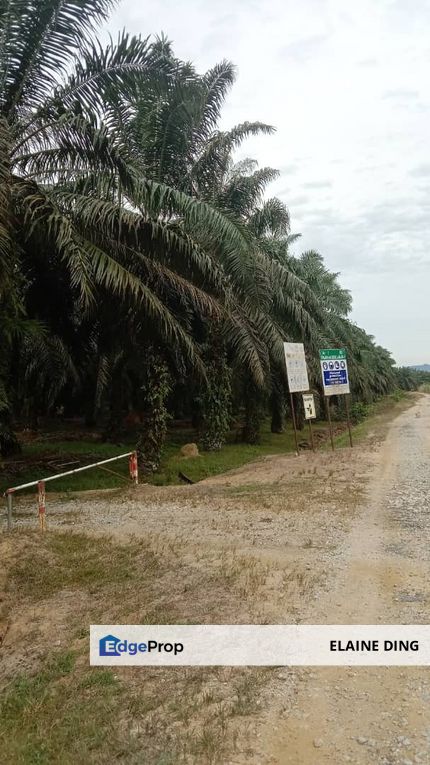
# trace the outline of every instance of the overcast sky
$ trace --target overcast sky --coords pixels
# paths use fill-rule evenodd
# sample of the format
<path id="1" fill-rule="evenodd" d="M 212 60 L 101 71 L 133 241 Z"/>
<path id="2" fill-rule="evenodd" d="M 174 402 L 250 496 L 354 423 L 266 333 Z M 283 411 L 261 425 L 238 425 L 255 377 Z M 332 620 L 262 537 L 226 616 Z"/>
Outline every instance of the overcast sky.
<path id="1" fill-rule="evenodd" d="M 341 283 L 352 291 L 354 305 L 352 318 L 392 352 L 398 364 L 430 363 L 430 94 L 430 0 L 362 0 L 356 3 L 340 0 L 202 0 L 123 0 L 108 26 L 112 33 L 123 27 L 136 34 L 164 33 L 173 41 L 175 54 L 203 71 L 226 57 L 237 65 L 237 81 L 225 105 L 222 126 L 226 128 L 245 120 L 261 120 L 277 127 L 275 136 L 251 139 L 240 153 L 280 170 L 282 176 L 270 188 L 270 194 L 280 196 L 290 208 L 292 231 L 303 233 L 296 252 L 311 248 L 320 251 L 330 268 L 341 272 Z"/>

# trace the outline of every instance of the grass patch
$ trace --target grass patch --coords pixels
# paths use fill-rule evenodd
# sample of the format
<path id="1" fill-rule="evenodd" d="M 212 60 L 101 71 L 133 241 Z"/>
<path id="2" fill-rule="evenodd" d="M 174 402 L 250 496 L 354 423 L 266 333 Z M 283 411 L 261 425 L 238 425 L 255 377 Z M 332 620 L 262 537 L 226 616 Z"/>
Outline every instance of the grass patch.
<path id="1" fill-rule="evenodd" d="M 58 455 L 63 455 L 66 457 L 70 455 L 86 457 L 93 456 L 97 459 L 108 458 L 117 454 L 131 450 L 133 448 L 132 443 L 123 443 L 115 444 L 96 441 L 74 440 L 67 440 L 63 441 L 37 441 L 29 442 L 24 445 L 23 455 L 28 457 L 51 456 L 54 458 Z"/>
<path id="2" fill-rule="evenodd" d="M 83 534 L 71 533 L 51 533 L 45 537 L 43 546 L 34 546 L 15 562 L 11 570 L 11 578 L 21 595 L 36 600 L 52 596 L 60 590 L 81 589 L 92 589 L 101 584 L 108 586 L 114 583 L 119 586 L 132 580 L 136 573 L 137 560 L 144 554 L 144 569 L 146 574 L 155 573 L 158 565 L 157 559 L 151 551 L 142 549 L 142 543 L 113 546 L 109 539 L 92 539 Z"/>
<path id="3" fill-rule="evenodd" d="M 92 623 L 149 623 L 173 623 L 190 623 L 202 623 L 215 611 L 223 621 L 223 606 L 229 607 L 236 598 L 235 613 L 239 615 L 244 597 L 251 597 L 263 582 L 265 572 L 241 559 L 221 568 L 218 582 L 213 578 L 213 563 L 197 570 L 166 549 L 135 540 L 120 545 L 112 540 L 54 531 L 41 537 L 38 533 L 21 530 L 0 540 L 3 553 L 9 555 L 5 593 L 6 621 L 25 625 L 5 650 L 3 670 L 11 662 L 8 676 L 14 678 L 0 689 L 0 762 L 15 765 L 85 765 L 119 761 L 131 765 L 220 764 L 228 761 L 238 744 L 236 725 L 238 717 L 255 713 L 263 681 L 259 670 L 211 668 L 108 668 L 88 667 L 88 626 Z M 15 678 L 12 669 L 18 665 L 28 669 Z"/>
<path id="4" fill-rule="evenodd" d="M 180 484 L 179 471 L 184 472 L 191 480 L 196 481 L 231 470 L 265 455 L 293 452 L 295 448 L 294 435 L 290 425 L 283 434 L 274 434 L 270 432 L 270 424 L 268 420 L 262 427 L 261 443 L 254 446 L 235 442 L 235 433 L 230 433 L 230 440 L 220 452 L 201 452 L 199 457 L 184 459 L 180 454 L 180 447 L 185 443 L 195 441 L 197 435 L 190 429 L 175 429 L 170 432 L 164 450 L 160 470 L 146 481 L 155 485 L 165 485 Z M 16 461 L 4 461 L 4 472 L 0 479 L 0 493 L 4 492 L 10 486 L 28 482 L 49 475 L 118 455 L 134 448 L 132 442 L 117 445 L 79 440 L 81 441 L 34 442 L 23 445 L 23 452 Z M 87 490 L 116 488 L 126 485 L 123 479 L 101 468 L 94 469 L 59 479 L 47 485 L 48 490 L 67 494 Z M 107 465 L 108 470 L 117 472 L 126 479 L 128 475 L 127 459 Z M 75 460 L 80 464 L 56 470 L 51 464 Z M 327 428 L 325 423 L 315 425 L 315 432 L 326 432 Z M 307 429 L 299 433 L 299 440 L 307 440 Z M 27 493 L 35 493 L 35 488 L 30 488 Z"/>
<path id="5" fill-rule="evenodd" d="M 251 445 L 233 442 L 234 434 L 231 439 L 219 452 L 201 452 L 198 457 L 183 459 L 178 452 L 179 446 L 173 449 L 168 445 L 158 473 L 151 478 L 151 483 L 158 485 L 178 484 L 178 472 L 183 471 L 192 481 L 197 481 L 235 469 L 247 463 L 268 455 L 293 453 L 295 450 L 294 432 L 289 424 L 283 433 L 279 434 L 271 433 L 268 419 L 263 425 L 261 431 L 261 442 L 257 445 Z M 317 423 L 314 427 L 314 435 L 322 433 L 326 436 L 328 426 L 324 423 Z M 308 440 L 308 429 L 303 429 L 299 434 L 299 442 Z"/>
<path id="6" fill-rule="evenodd" d="M 113 760 L 121 755 L 122 747 L 114 725 L 119 698 L 124 692 L 111 670 L 86 669 L 82 672 L 76 671 L 76 653 L 69 651 L 50 656 L 42 669 L 33 676 L 21 675 L 9 686 L 0 702 L 0 747 L 1 761 L 13 765 L 49 765 L 62 762 L 66 765 Z M 108 759 L 103 759 L 103 751 Z"/>

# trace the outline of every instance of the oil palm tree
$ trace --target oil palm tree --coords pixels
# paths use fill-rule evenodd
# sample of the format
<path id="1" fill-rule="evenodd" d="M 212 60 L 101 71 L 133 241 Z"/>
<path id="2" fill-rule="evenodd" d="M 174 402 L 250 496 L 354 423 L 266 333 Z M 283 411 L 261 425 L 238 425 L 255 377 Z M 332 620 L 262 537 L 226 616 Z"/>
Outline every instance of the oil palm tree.
<path id="1" fill-rule="evenodd" d="M 234 68 L 225 61 L 200 77 L 192 67 L 172 60 L 172 77 L 139 88 L 136 117 L 124 123 L 117 121 L 117 133 L 123 133 L 125 143 L 132 148 L 142 176 L 151 178 L 153 189 L 168 185 L 194 200 L 195 205 L 211 205 L 242 234 L 244 246 L 230 246 L 195 216 L 180 214 L 178 206 L 163 211 L 163 220 L 168 229 L 180 233 L 195 243 L 198 256 L 192 261 L 181 253 L 158 252 L 158 261 L 212 296 L 220 310 L 205 318 L 200 308 L 188 302 L 188 314 L 208 327 L 201 338 L 214 337 L 214 323 L 223 337 L 225 345 L 238 368 L 246 369 L 259 387 L 264 386 L 268 374 L 270 353 L 276 348 L 279 357 L 282 350 L 281 335 L 267 310 L 273 299 L 273 287 L 276 283 L 276 299 L 286 306 L 294 303 L 293 292 L 304 285 L 283 267 L 265 256 L 259 240 L 264 236 L 287 231 L 289 224 L 288 212 L 278 200 L 262 201 L 265 187 L 278 173 L 269 169 L 257 170 L 251 161 L 234 165 L 232 154 L 249 135 L 274 132 L 272 127 L 259 122 L 246 122 L 228 131 L 219 131 L 217 125 L 225 97 L 234 79 Z M 152 214 L 160 219 L 162 207 L 154 192 Z M 140 208 L 138 195 L 126 201 Z M 157 44 L 167 50 L 168 44 L 161 39 Z M 301 305 L 299 311 L 306 319 L 306 309 Z M 215 393 L 209 400 L 224 400 Z M 177 299 L 173 289 L 170 297 Z"/>
<path id="2" fill-rule="evenodd" d="M 249 242 L 243 230 L 210 203 L 198 200 L 179 187 L 167 185 L 175 180 L 167 174 L 162 181 L 152 176 L 129 140 L 127 127 L 137 116 L 138 93 L 163 90 L 179 68 L 165 40 L 152 42 L 123 34 L 103 48 L 96 39 L 97 28 L 108 16 L 114 4 L 109 0 L 0 0 L 0 312 L 6 311 L 10 299 L 27 307 L 28 292 L 39 293 L 34 316 L 43 323 L 49 322 L 47 306 L 53 296 L 42 292 L 41 271 L 50 269 L 54 291 L 59 284 L 66 299 L 88 315 L 97 313 L 97 304 L 115 294 L 118 310 L 130 311 L 132 306 L 161 342 L 174 343 L 197 367 L 201 363 L 193 338 L 182 319 L 189 306 L 205 317 L 219 312 L 217 295 L 205 291 L 203 281 L 220 284 L 220 276 L 201 243 L 214 242 L 233 259 L 245 257 Z M 183 276 L 174 266 L 177 261 L 188 263 Z M 188 279 L 189 272 L 199 273 L 199 280 Z"/>

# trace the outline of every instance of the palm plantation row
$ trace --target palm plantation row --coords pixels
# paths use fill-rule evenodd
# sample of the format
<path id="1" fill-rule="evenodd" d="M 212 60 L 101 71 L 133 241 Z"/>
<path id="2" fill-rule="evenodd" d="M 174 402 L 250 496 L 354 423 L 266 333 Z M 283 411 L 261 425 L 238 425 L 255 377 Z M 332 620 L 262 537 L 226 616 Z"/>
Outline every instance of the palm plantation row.
<path id="1" fill-rule="evenodd" d="M 412 382 L 408 373 L 396 371 L 391 355 L 348 319 L 352 299 L 315 251 L 293 257 L 289 215 L 285 204 L 267 193 L 268 184 L 279 175 L 274 168 L 260 168 L 255 160 L 235 161 L 235 153 L 248 136 L 273 133 L 272 126 L 248 121 L 226 132 L 219 129 L 222 106 L 234 82 L 234 67 L 225 61 L 200 76 L 191 64 L 178 61 L 166 39 L 146 40 L 122 34 L 104 47 L 96 40 L 113 4 L 105 0 L 0 0 L 0 414 L 0 442 L 4 454 L 14 447 L 14 423 L 30 424 L 59 406 L 103 426 L 107 437 L 117 437 L 127 410 L 144 412 L 140 436 L 141 460 L 148 470 L 156 469 L 169 415 L 193 418 L 205 448 L 220 449 L 227 435 L 233 414 L 242 414 L 244 439 L 256 442 L 262 417 L 271 410 L 273 431 L 283 429 L 287 397 L 282 341 L 291 340 L 305 343 L 312 386 L 319 391 L 318 348 L 336 346 L 347 347 L 354 399 L 366 402 Z"/>

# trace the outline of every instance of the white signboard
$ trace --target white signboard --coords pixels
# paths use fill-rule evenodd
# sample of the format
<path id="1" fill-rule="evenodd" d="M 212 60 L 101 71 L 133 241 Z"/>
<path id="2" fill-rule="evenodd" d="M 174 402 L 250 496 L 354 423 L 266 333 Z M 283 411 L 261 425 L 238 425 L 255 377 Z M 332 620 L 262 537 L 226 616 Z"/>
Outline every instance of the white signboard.
<path id="1" fill-rule="evenodd" d="M 326 396 L 346 394 L 350 393 L 349 379 L 345 349 L 325 349 L 320 351 L 320 358 L 322 377 L 324 389 L 324 393 Z"/>
<path id="2" fill-rule="evenodd" d="M 316 418 L 315 402 L 313 394 L 303 394 L 303 402 L 305 415 L 305 419 L 312 419 Z"/>
<path id="3" fill-rule="evenodd" d="M 296 392 L 300 392 L 309 390 L 309 385 L 307 369 L 304 351 L 304 347 L 302 343 L 290 343 L 284 342 L 284 349 L 286 364 L 289 389 L 290 393 Z"/>

